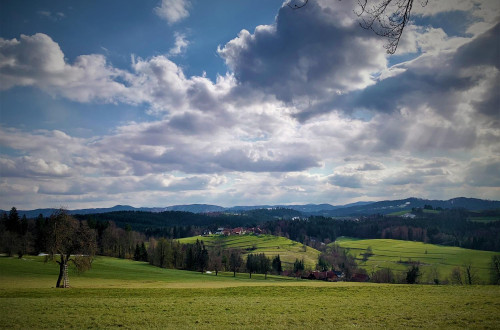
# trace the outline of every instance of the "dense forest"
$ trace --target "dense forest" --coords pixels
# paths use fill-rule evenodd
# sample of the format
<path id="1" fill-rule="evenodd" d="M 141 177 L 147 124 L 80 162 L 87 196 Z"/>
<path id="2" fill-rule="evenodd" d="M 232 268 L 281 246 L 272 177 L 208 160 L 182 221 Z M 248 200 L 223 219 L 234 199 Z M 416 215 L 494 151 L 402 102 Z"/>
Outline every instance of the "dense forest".
<path id="1" fill-rule="evenodd" d="M 243 211 L 236 213 L 208 213 L 204 214 L 178 211 L 153 212 L 133 211 L 122 211 L 94 214 L 74 215 L 74 217 L 80 220 L 87 220 L 94 223 L 99 222 L 103 223 L 112 222 L 118 226 L 124 228 L 129 224 L 133 230 L 142 232 L 150 236 L 163 236 L 171 238 L 178 238 L 192 236 L 200 233 L 206 229 L 214 231 L 220 226 L 233 228 L 241 226 L 248 227 L 254 227 L 265 222 L 279 219 L 286 220 L 302 216 L 300 212 L 294 210 L 282 208 L 274 209 L 262 209 Z"/>

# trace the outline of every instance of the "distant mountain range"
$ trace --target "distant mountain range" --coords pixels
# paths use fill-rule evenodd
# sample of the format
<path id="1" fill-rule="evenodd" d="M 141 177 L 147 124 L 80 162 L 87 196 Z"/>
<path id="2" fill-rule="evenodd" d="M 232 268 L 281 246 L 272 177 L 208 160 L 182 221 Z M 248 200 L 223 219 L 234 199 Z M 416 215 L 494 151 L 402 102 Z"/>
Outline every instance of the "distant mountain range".
<path id="1" fill-rule="evenodd" d="M 244 206 L 236 206 L 227 208 L 215 205 L 203 204 L 198 204 L 178 205 L 166 207 L 143 207 L 137 208 L 126 205 L 119 205 L 109 208 L 98 208 L 69 210 L 69 214 L 89 214 L 106 213 L 118 211 L 135 211 L 150 212 L 179 211 L 197 213 L 218 213 L 222 212 L 231 213 L 238 213 L 258 209 L 286 208 L 295 210 L 300 212 L 306 216 L 312 215 L 333 216 L 341 217 L 346 216 L 357 216 L 373 214 L 387 214 L 404 210 L 409 210 L 430 205 L 434 208 L 440 207 L 444 209 L 449 208 L 464 208 L 473 211 L 496 209 L 500 209 L 500 201 L 487 200 L 472 198 L 459 197 L 447 200 L 431 200 L 416 198 L 375 202 L 367 202 L 363 201 L 344 205 L 318 204 L 292 205 L 266 205 Z M 58 209 L 48 208 L 46 209 L 24 210 L 17 210 L 20 216 L 26 215 L 27 218 L 33 218 L 41 214 L 46 217 L 53 213 Z M 7 211 L 1 210 L 0 212 L 9 212 Z"/>

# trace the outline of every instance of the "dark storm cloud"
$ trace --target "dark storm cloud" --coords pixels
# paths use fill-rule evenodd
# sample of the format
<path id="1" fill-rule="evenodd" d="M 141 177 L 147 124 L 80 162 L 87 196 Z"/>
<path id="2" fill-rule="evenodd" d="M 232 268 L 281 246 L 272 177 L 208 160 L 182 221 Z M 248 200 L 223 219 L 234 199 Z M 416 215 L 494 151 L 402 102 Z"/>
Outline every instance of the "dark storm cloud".
<path id="1" fill-rule="evenodd" d="M 362 181 L 363 179 L 361 175 L 355 174 L 335 174 L 329 177 L 329 182 L 333 185 L 341 187 L 354 188 L 360 188 L 364 185 L 362 185 Z"/>
<path id="2" fill-rule="evenodd" d="M 381 69 L 385 64 L 383 53 L 371 33 L 359 28 L 357 22 L 348 20 L 350 10 L 340 10 L 342 6 L 350 8 L 351 4 L 341 3 L 330 3 L 331 7 L 323 8 L 316 2 L 312 2 L 297 12 L 285 6 L 280 9 L 274 26 L 258 27 L 253 34 L 243 30 L 238 37 L 219 49 L 219 53 L 233 71 L 239 82 L 275 95 L 278 99 L 288 102 L 300 96 L 312 97 L 330 95 L 338 90 L 350 89 L 358 85 L 365 85 L 370 78 L 368 73 Z"/>
<path id="3" fill-rule="evenodd" d="M 460 93 L 471 89 L 488 78 L 481 70 L 466 72 L 464 70 L 483 66 L 499 68 L 500 58 L 498 43 L 498 35 L 500 31 L 500 23 L 496 26 L 470 42 L 458 48 L 455 53 L 432 55 L 425 55 L 415 61 L 400 66 L 407 71 L 383 80 L 363 90 L 350 93 L 338 99 L 337 106 L 347 111 L 357 108 L 365 108 L 383 112 L 393 112 L 405 106 L 415 108 L 421 105 L 429 105 L 442 115 L 448 116 L 456 111 L 458 102 L 462 102 Z M 495 106 L 495 93 L 486 93 L 485 100 L 476 103 L 480 112 L 489 115 L 498 114 L 498 102 Z M 492 88 L 499 87 L 493 83 Z"/>
<path id="4" fill-rule="evenodd" d="M 376 162 L 367 162 L 362 165 L 359 166 L 355 169 L 358 171 L 372 171 L 381 170 L 385 169 L 385 166 L 383 164 Z"/>
<path id="5" fill-rule="evenodd" d="M 470 163 L 467 169 L 465 178 L 465 182 L 471 186 L 486 187 L 500 187 L 500 160 L 493 158 L 489 158 L 482 160 L 477 160 Z"/>
<path id="6" fill-rule="evenodd" d="M 500 34 L 500 23 L 497 23 L 494 27 L 479 36 L 472 41 L 460 47 L 455 55 L 453 59 L 453 67 L 469 67 L 483 65 L 493 66 L 500 70 L 500 51 L 498 38 Z"/>
<path id="7" fill-rule="evenodd" d="M 285 172 L 302 171 L 312 167 L 316 167 L 319 166 L 319 159 L 308 155 L 294 154 L 290 154 L 269 158 L 259 157 L 255 159 L 242 150 L 233 148 L 223 152 L 215 156 L 215 162 L 221 167 L 227 170 L 238 171 L 263 172 Z"/>

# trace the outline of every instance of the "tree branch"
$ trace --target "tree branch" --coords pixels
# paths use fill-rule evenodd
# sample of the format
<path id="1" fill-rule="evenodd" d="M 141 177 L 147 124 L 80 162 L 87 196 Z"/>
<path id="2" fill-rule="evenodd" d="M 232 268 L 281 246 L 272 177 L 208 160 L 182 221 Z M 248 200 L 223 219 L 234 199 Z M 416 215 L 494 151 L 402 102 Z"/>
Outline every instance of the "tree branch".
<path id="1" fill-rule="evenodd" d="M 292 6 L 289 1 L 289 3 L 287 3 L 288 7 L 291 7 L 289 8 L 296 10 L 294 9 L 299 9 L 307 5 L 307 4 L 309 0 L 305 0 L 302 4 L 299 5 L 295 4 Z"/>

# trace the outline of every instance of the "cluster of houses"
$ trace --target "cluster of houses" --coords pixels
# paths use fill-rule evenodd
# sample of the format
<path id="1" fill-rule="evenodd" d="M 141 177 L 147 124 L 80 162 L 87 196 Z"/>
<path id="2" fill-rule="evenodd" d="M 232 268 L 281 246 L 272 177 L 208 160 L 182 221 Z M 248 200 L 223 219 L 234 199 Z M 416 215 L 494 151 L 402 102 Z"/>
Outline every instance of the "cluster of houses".
<path id="1" fill-rule="evenodd" d="M 228 228 L 220 227 L 213 233 L 208 230 L 204 232 L 204 235 L 213 235 L 211 234 L 228 236 L 233 235 L 240 235 L 252 233 L 257 235 L 262 234 L 262 230 L 261 229 L 257 227 L 247 228 L 240 227 L 234 228 Z"/>

